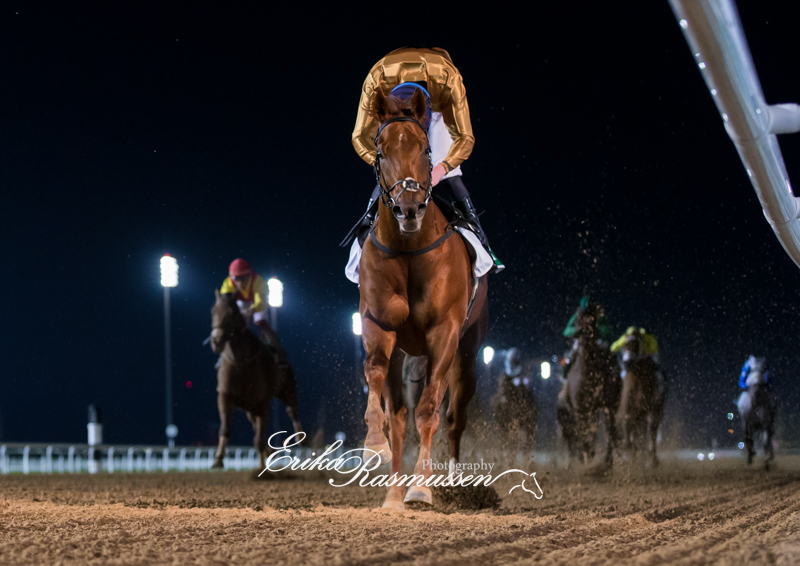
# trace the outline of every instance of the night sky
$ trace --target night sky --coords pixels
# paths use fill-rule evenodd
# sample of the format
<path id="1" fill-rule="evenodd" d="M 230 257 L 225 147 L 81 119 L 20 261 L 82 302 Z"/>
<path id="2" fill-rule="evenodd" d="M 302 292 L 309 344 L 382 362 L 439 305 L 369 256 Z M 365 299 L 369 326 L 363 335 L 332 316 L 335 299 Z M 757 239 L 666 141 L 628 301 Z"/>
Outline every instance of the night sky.
<path id="1" fill-rule="evenodd" d="M 340 428 L 353 438 L 364 413 L 356 379 L 350 317 L 358 305 L 358 288 L 343 277 L 348 251 L 336 246 L 364 209 L 375 179 L 349 143 L 362 84 L 371 66 L 387 52 L 405 45 L 447 48 L 464 77 L 477 144 L 463 176 L 497 253 L 509 268 L 490 280 L 490 330 L 486 343 L 498 349 L 517 346 L 529 357 L 560 355 L 566 347 L 561 331 L 587 289 L 603 304 L 616 333 L 640 324 L 656 335 L 672 386 L 664 434 L 675 445 L 734 444 L 723 415 L 732 409 L 739 371 L 748 353 L 767 356 L 781 401 L 778 432 L 784 440 L 800 440 L 797 337 L 800 274 L 773 235 L 667 2 L 551 3 L 521 12 L 421 11 L 409 2 L 317 13 L 307 4 L 276 9 L 273 3 L 37 3 L 18 1 L 0 11 L 0 232 L 5 293 L 0 330 L 0 441 L 86 442 L 86 405 L 102 406 L 107 443 L 164 443 L 164 341 L 159 259 L 166 251 L 179 259 L 180 285 L 172 291 L 175 416 L 181 445 L 211 441 L 217 424 L 214 355 L 200 344 L 210 331 L 210 308 L 232 258 L 245 257 L 264 277 L 279 276 L 287 289 L 277 328 L 298 377 L 301 419 L 310 433 L 323 424 L 329 441 Z M 797 2 L 748 3 L 739 10 L 768 103 L 800 102 L 800 80 L 794 64 L 799 47 Z M 789 177 L 800 180 L 800 137 L 780 137 Z M 250 444 L 252 434 L 242 414 L 234 421 L 233 444 Z"/>

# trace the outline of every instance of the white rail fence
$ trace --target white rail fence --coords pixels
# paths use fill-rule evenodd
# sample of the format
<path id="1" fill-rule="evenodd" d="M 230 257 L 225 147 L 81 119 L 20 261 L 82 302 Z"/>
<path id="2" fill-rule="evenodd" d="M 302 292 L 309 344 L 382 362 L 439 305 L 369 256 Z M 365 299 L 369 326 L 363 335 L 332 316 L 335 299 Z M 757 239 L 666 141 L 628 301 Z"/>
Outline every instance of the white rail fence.
<path id="1" fill-rule="evenodd" d="M 91 446 L 87 444 L 43 444 L 8 443 L 0 445 L 0 475 L 15 473 L 29 474 L 34 473 L 52 474 L 57 473 L 96 473 L 198 471 L 210 470 L 216 449 L 205 447 L 129 446 Z M 251 447 L 228 447 L 223 461 L 226 469 L 241 470 L 255 469 L 260 464 L 257 450 Z M 289 452 L 301 461 L 318 456 L 323 451 L 297 447 Z M 339 457 L 343 453 L 341 448 L 328 459 Z M 353 468 L 356 462 L 347 462 L 344 467 Z"/>
<path id="2" fill-rule="evenodd" d="M 93 447 L 87 444 L 39 444 L 8 443 L 0 445 L 0 475 L 15 474 L 48 474 L 162 472 L 209 471 L 214 459 L 215 448 L 202 447 L 130 446 L 105 446 Z M 710 449 L 665 450 L 658 455 L 665 460 L 711 460 L 743 457 L 743 450 L 734 448 Z M 487 454 L 477 453 L 463 461 L 492 461 L 499 456 L 535 465 L 553 465 L 567 457 L 559 452 L 536 452 L 528 454 L 516 453 Z M 252 447 L 228 447 L 224 460 L 225 470 L 250 470 L 259 466 L 258 452 Z M 341 469 L 349 470 L 361 466 L 361 461 L 354 457 L 347 459 L 348 448 L 340 448 L 328 456 L 329 461 L 346 454 Z M 323 451 L 309 448 L 299 448 L 290 450 L 290 456 L 298 458 L 301 462 L 318 457 Z M 779 452 L 784 455 L 800 455 L 800 449 L 782 448 Z M 403 460 L 411 467 L 416 461 L 410 454 Z"/>

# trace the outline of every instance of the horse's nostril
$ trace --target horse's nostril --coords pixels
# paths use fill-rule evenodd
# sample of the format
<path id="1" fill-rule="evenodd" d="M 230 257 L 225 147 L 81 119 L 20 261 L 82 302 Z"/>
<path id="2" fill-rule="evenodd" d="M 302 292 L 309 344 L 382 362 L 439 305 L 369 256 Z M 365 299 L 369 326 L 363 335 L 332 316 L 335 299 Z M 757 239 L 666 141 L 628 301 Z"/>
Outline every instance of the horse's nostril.
<path id="1" fill-rule="evenodd" d="M 422 211 L 426 209 L 427 205 L 424 203 L 423 203 L 418 206 L 418 211 Z"/>
<path id="2" fill-rule="evenodd" d="M 401 206 L 396 206 L 392 208 L 392 211 L 395 217 L 399 217 L 398 218 L 403 216 L 403 213 L 400 207 Z"/>

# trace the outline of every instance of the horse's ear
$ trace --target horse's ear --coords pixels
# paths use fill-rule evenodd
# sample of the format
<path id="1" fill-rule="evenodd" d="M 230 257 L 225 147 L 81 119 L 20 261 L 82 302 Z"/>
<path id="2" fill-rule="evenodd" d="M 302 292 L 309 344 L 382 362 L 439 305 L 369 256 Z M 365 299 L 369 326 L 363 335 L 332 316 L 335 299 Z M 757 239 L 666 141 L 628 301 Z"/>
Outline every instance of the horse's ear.
<path id="1" fill-rule="evenodd" d="M 380 88 L 376 88 L 371 108 L 371 112 L 381 124 L 385 119 L 389 111 L 387 99 L 383 92 Z"/>
<path id="2" fill-rule="evenodd" d="M 425 116 L 426 112 L 426 102 L 425 97 L 421 89 L 417 88 L 414 93 L 412 97 L 411 104 L 411 109 L 413 117 L 418 121 L 422 122 Z"/>

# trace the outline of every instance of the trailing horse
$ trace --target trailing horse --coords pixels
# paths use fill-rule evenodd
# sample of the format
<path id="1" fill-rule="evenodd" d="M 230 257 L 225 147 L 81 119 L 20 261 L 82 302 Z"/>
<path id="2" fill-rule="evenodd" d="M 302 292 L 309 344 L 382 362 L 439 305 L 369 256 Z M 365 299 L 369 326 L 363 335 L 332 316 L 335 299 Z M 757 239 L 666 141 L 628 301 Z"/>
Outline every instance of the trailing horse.
<path id="1" fill-rule="evenodd" d="M 576 321 L 577 330 L 575 337 L 577 344 L 568 373 L 562 380 L 563 384 L 557 400 L 557 419 L 571 456 L 582 457 L 584 464 L 589 464 L 594 457 L 600 412 L 604 412 L 607 436 L 605 462 L 610 465 L 613 460 L 613 452 L 617 443 L 617 435 L 615 417 L 619 405 L 621 384 L 615 362 L 609 350 L 598 343 L 598 333 L 597 324 L 598 316 L 597 307 L 591 305 L 587 310 L 580 309 Z"/>
<path id="2" fill-rule="evenodd" d="M 430 466 L 424 466 L 430 458 L 431 441 L 439 423 L 439 408 L 449 388 L 449 402 L 445 418 L 450 448 L 451 471 L 459 457 L 461 437 L 466 425 L 467 405 L 476 389 L 475 361 L 488 327 L 487 277 L 473 278 L 469 252 L 461 237 L 451 237 L 455 230 L 431 198 L 432 189 L 430 148 L 426 132 L 420 123 L 425 111 L 425 100 L 419 89 L 408 103 L 377 91 L 371 110 L 381 124 L 376 137 L 377 154 L 375 168 L 383 204 L 364 248 L 360 263 L 360 311 L 363 323 L 363 340 L 366 352 L 365 373 L 369 389 L 365 419 L 368 429 L 364 447 L 380 454 L 382 463 L 391 462 L 391 473 L 400 478 L 407 412 L 403 396 L 402 369 L 405 356 L 425 356 L 424 386 L 415 410 L 415 423 L 420 436 L 420 448 L 414 474 L 427 480 L 431 474 Z M 402 484 L 389 487 L 384 507 L 404 509 L 404 502 L 432 503 L 431 489 L 425 486 L 410 486 L 404 499 Z M 383 432 L 387 418 L 390 444 Z"/>
<path id="3" fill-rule="evenodd" d="M 492 405 L 495 423 L 506 446 L 513 450 L 520 450 L 524 453 L 529 453 L 533 448 L 533 442 L 538 422 L 539 410 L 536 398 L 528 383 L 530 379 L 520 376 L 510 376 L 504 373 L 499 379 L 497 392 L 492 399 Z"/>
<path id="4" fill-rule="evenodd" d="M 764 368 L 765 358 L 751 358 L 751 369 L 746 381 L 747 390 L 742 392 L 736 403 L 744 431 L 744 441 L 747 452 L 747 465 L 752 464 L 755 453 L 755 434 L 761 432 L 765 457 L 765 469 L 769 470 L 771 462 L 774 458 L 773 442 L 774 426 L 776 411 L 775 400 L 766 381 Z"/>
<path id="5" fill-rule="evenodd" d="M 662 421 L 666 394 L 659 387 L 656 363 L 648 356 L 641 356 L 642 346 L 640 334 L 629 335 L 622 349 L 622 355 L 627 356 L 629 360 L 623 383 L 619 408 L 616 414 L 617 424 L 625 447 L 632 457 L 647 444 L 653 466 L 658 465 L 657 452 L 657 434 Z"/>
<path id="6" fill-rule="evenodd" d="M 260 455 L 260 468 L 264 467 L 266 452 L 265 426 L 268 420 L 270 400 L 275 397 L 285 404 L 287 413 L 292 421 L 295 433 L 302 430 L 297 418 L 297 389 L 294 375 L 290 366 L 279 366 L 272 352 L 250 331 L 232 293 L 221 294 L 215 290 L 216 302 L 212 309 L 211 347 L 214 352 L 221 355 L 217 375 L 218 408 L 220 417 L 219 444 L 212 467 L 221 469 L 228 441 L 231 418 L 234 407 L 245 410 L 254 428 L 254 445 Z"/>

